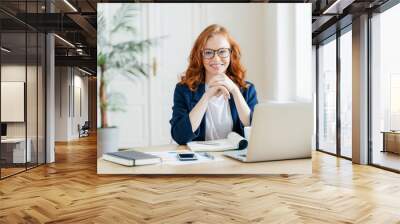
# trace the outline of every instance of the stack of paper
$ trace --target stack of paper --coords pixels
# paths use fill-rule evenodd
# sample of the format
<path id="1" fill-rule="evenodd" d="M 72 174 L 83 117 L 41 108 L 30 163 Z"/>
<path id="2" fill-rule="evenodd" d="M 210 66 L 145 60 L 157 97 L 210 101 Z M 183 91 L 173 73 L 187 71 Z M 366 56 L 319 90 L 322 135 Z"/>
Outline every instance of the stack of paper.
<path id="1" fill-rule="evenodd" d="M 222 151 L 231 150 L 242 149 L 246 148 L 248 144 L 247 140 L 235 132 L 231 132 L 227 137 L 226 139 L 215 140 L 209 141 L 196 141 L 190 142 L 186 145 L 193 151 Z"/>

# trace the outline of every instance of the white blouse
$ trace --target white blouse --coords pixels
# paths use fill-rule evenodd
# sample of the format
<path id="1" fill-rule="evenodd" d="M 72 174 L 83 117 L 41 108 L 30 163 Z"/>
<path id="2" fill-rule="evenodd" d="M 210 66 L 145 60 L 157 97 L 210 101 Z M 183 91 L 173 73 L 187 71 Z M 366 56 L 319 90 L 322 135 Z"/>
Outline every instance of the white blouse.
<path id="1" fill-rule="evenodd" d="M 231 115 L 231 112 L 229 104 L 229 100 L 225 100 L 223 95 L 217 97 L 215 96 L 211 97 L 208 103 L 206 112 L 205 117 L 206 126 L 205 135 L 205 140 L 213 140 L 222 139 L 226 138 L 229 133 L 232 132 L 233 127 L 233 123 Z M 208 90 L 208 85 L 206 85 L 205 89 Z"/>

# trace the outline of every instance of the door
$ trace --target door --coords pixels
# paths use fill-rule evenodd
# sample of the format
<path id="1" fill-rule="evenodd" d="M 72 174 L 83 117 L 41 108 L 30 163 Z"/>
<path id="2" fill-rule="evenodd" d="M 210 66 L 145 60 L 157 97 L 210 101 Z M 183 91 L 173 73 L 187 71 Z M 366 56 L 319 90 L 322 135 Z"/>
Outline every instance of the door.
<path id="1" fill-rule="evenodd" d="M 188 64 L 188 58 L 195 39 L 203 27 L 201 17 L 204 16 L 203 8 L 201 4 L 175 4 L 171 3 L 167 4 L 136 4 L 139 9 L 139 18 L 134 21 L 137 26 L 139 40 L 150 39 L 158 39 L 157 44 L 153 45 L 143 56 L 143 61 L 149 65 L 148 70 L 149 77 L 135 78 L 134 83 L 123 77 L 114 78 L 110 85 L 110 89 L 123 94 L 125 99 L 125 112 L 110 113 L 110 123 L 119 128 L 119 147 L 122 148 L 142 146 L 161 145 L 169 144 L 173 142 L 170 134 L 170 126 L 169 121 L 172 115 L 173 95 L 175 86 L 186 69 Z M 114 14 L 114 7 L 119 8 L 114 4 L 108 4 L 103 10 L 110 15 Z M 128 37 L 120 37 L 123 39 Z"/>
<path id="2" fill-rule="evenodd" d="M 195 5 L 189 4 L 146 4 L 148 16 L 149 28 L 148 33 L 150 38 L 155 38 L 159 37 L 159 44 L 150 51 L 149 60 L 153 67 L 152 75 L 149 80 L 150 84 L 149 92 L 150 100 L 149 108 L 150 114 L 150 145 L 159 145 L 168 144 L 173 142 L 170 134 L 170 125 L 169 121 L 172 115 L 173 97 L 174 89 L 181 76 L 187 68 L 189 55 L 197 34 L 194 29 L 199 21 L 195 16 L 199 14 L 193 12 L 199 8 Z M 186 26 L 182 21 L 188 20 Z"/>

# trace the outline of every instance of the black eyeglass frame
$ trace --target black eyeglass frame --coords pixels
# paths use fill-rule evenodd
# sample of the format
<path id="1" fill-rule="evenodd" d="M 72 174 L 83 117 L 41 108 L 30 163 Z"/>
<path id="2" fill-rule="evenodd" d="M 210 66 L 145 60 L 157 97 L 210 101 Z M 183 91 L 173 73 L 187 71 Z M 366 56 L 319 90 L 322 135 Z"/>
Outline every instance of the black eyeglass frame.
<path id="1" fill-rule="evenodd" d="M 231 55 L 232 51 L 232 49 L 230 48 L 220 48 L 216 50 L 211 49 L 207 48 L 203 50 L 202 49 L 202 54 L 203 58 L 207 59 L 211 59 L 215 57 L 216 52 L 218 56 L 222 58 L 227 58 Z M 225 50 L 225 49 L 229 50 L 229 55 L 225 57 L 224 57 L 219 54 L 220 50 Z M 213 53 L 212 57 L 205 57 L 204 53 L 206 50 L 213 51 Z"/>

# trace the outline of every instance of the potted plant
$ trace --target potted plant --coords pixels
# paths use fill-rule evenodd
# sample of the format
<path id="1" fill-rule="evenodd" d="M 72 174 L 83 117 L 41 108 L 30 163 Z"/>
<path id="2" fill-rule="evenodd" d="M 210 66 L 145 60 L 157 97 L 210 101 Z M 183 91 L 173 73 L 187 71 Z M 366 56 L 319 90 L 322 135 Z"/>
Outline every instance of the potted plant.
<path id="1" fill-rule="evenodd" d="M 117 41 L 117 35 L 128 35 L 133 37 L 138 36 L 134 24 L 134 20 L 139 10 L 133 4 L 123 4 L 113 16 L 106 21 L 102 10 L 99 10 L 98 17 L 98 36 L 97 63 L 99 74 L 99 93 L 100 119 L 100 126 L 97 132 L 98 149 L 97 153 L 99 158 L 104 153 L 118 150 L 118 129 L 114 126 L 110 126 L 108 119 L 108 111 L 124 111 L 123 107 L 125 99 L 122 93 L 117 92 L 113 92 L 107 89 L 113 77 L 120 75 L 127 77 L 130 81 L 135 81 L 134 77 L 143 76 L 148 76 L 147 72 L 149 65 L 142 62 L 142 57 L 156 41 L 151 39 L 141 40 Z"/>

